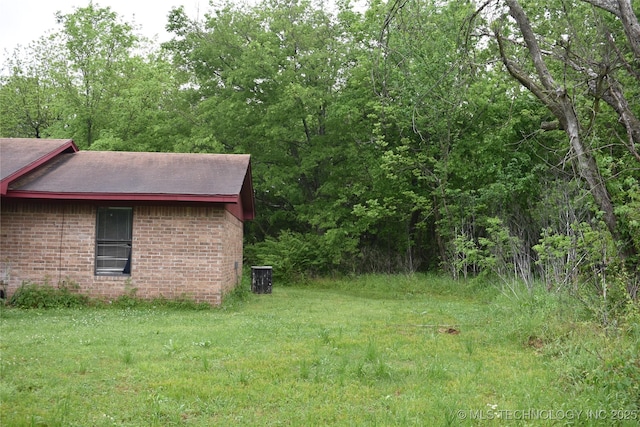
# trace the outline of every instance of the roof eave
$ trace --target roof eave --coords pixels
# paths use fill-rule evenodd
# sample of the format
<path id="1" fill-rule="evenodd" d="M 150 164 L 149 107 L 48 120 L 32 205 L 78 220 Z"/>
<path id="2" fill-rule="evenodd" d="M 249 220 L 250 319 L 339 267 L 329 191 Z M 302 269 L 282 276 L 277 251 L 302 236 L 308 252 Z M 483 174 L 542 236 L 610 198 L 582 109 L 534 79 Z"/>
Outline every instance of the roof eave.
<path id="1" fill-rule="evenodd" d="M 188 202 L 211 203 L 238 203 L 238 195 L 204 195 L 182 194 L 152 194 L 130 193 L 79 193 L 57 192 L 43 192 L 31 191 L 9 190 L 5 196 L 10 198 L 25 199 L 59 200 L 62 201 L 120 201 L 133 202 L 137 201 L 150 202 Z"/>
<path id="2" fill-rule="evenodd" d="M 0 185 L 0 195 L 5 196 L 7 194 L 10 183 L 33 171 L 44 164 L 48 162 L 60 154 L 70 150 L 74 152 L 79 152 L 77 145 L 71 140 L 67 140 L 55 149 L 49 152 L 35 161 L 27 165 L 1 180 Z"/>

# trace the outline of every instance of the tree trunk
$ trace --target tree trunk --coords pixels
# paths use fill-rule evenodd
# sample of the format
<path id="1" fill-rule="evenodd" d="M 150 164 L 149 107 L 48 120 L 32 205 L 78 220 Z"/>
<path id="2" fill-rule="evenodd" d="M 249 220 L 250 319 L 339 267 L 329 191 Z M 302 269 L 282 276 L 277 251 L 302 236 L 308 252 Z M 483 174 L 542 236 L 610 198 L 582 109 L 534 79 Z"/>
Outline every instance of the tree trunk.
<path id="1" fill-rule="evenodd" d="M 565 88 L 555 82 L 546 64 L 532 28 L 526 14 L 518 1 L 514 0 L 507 0 L 506 3 L 509 8 L 510 15 L 514 18 L 522 34 L 531 59 L 535 67 L 539 83 L 534 80 L 507 57 L 500 34 L 496 33 L 502 59 L 510 74 L 540 99 L 551 111 L 556 117 L 567 134 L 571 148 L 575 155 L 578 172 L 580 176 L 586 183 L 598 207 L 603 213 L 603 218 L 611 234 L 617 237 L 616 224 L 616 218 L 612 202 L 594 158 L 582 139 L 579 121 L 572 102 Z"/>

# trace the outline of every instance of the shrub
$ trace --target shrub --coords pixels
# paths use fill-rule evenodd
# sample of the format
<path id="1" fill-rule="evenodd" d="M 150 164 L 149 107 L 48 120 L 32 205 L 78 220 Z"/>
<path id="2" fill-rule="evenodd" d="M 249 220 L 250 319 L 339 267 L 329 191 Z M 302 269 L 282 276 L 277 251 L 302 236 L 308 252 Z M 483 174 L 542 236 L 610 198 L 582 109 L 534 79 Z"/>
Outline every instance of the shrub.
<path id="1" fill-rule="evenodd" d="M 327 231 L 323 234 L 311 233 L 298 233 L 284 230 L 277 238 L 270 238 L 245 248 L 245 253 L 248 263 L 256 265 L 269 265 L 273 267 L 274 278 L 282 282 L 293 282 L 309 276 L 316 276 L 338 271 L 347 271 L 353 269 L 352 263 L 356 253 L 357 241 L 340 230 L 334 229 Z"/>
<path id="2" fill-rule="evenodd" d="M 250 264 L 257 265 L 269 265 L 273 267 L 273 274 L 275 279 L 282 281 L 287 281 L 295 277 L 309 269 L 310 244 L 299 234 L 288 232 L 282 232 L 278 238 L 267 238 L 264 242 L 260 242 L 246 248 L 245 255 Z"/>
<path id="3" fill-rule="evenodd" d="M 63 308 L 78 307 L 87 305 L 89 301 L 88 297 L 74 292 L 79 286 L 72 282 L 64 281 L 58 287 L 54 287 L 45 282 L 44 284 L 28 283 L 23 283 L 10 298 L 8 302 L 9 305 L 20 308 Z"/>
<path id="4" fill-rule="evenodd" d="M 592 313 L 593 317 L 605 326 L 615 325 L 626 310 L 636 304 L 638 284 L 637 274 L 630 271 L 619 257 L 616 242 L 602 221 L 573 223 L 565 232 L 555 232 L 549 228 L 544 230 L 539 244 L 533 246 L 538 258 L 537 264 L 542 267 L 541 271 L 548 290 L 562 291 L 567 290 L 587 307 Z"/>

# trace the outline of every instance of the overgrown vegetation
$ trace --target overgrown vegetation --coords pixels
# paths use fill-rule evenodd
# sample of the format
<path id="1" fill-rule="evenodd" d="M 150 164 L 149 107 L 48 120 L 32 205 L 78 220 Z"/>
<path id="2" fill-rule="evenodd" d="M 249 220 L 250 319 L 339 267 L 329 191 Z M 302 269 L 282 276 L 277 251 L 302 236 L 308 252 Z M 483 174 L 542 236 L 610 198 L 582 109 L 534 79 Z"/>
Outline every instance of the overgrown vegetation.
<path id="1" fill-rule="evenodd" d="M 79 295 L 73 285 L 24 284 L 2 310 L 1 415 L 6 424 L 153 425 L 181 424 L 295 424 L 422 425 L 426 420 L 445 425 L 479 425 L 485 421 L 456 418 L 456 410 L 548 408 L 602 411 L 608 419 L 579 419 L 576 424 L 611 424 L 614 409 L 629 416 L 618 423 L 636 425 L 640 403 L 640 319 L 638 301 L 640 285 L 640 101 L 637 1 L 370 1 L 361 14 L 344 1 L 331 10 L 322 2 L 267 0 L 253 7 L 219 4 L 202 22 L 188 17 L 180 7 L 169 12 L 168 27 L 174 38 L 161 47 L 147 44 L 114 11 L 93 4 L 59 16 L 60 30 L 7 58 L 0 80 L 0 132 L 3 136 L 73 138 L 81 149 L 251 153 L 258 219 L 247 225 L 246 260 L 249 265 L 272 265 L 277 283 L 273 295 L 256 297 L 244 285 L 227 296 L 221 310 L 193 310 L 207 307 L 188 301 L 140 301 L 132 290 L 112 303 L 113 310 L 79 309 L 96 303 Z M 411 275 L 417 271 L 443 272 L 457 281 L 437 275 Z M 401 276 L 366 275 L 403 272 Z"/>
<path id="2" fill-rule="evenodd" d="M 640 346 L 637 312 L 617 326 L 592 322 L 590 313 L 576 299 L 547 291 L 541 286 L 505 288 L 485 280 L 462 282 L 434 275 L 371 275 L 351 278 L 315 280 L 274 288 L 272 295 L 257 295 L 238 290 L 231 310 L 182 310 L 171 307 L 134 306 L 105 309 L 58 308 L 53 310 L 5 308 L 0 312 L 0 348 L 0 422 L 4 425 L 277 425 L 489 425 L 496 422 L 486 418 L 521 410 L 549 410 L 577 418 L 512 420 L 516 424 L 554 425 L 570 422 L 580 425 L 610 425 L 614 414 L 622 418 L 613 425 L 636 426 L 640 408 Z"/>
<path id="3" fill-rule="evenodd" d="M 105 307 L 111 307 L 125 309 L 164 308 L 168 309 L 201 310 L 211 309 L 210 304 L 203 302 L 197 302 L 185 295 L 177 298 L 169 299 L 163 297 L 153 298 L 141 298 L 136 295 L 135 289 L 131 289 L 127 292 L 113 300 L 97 299 L 81 294 L 79 284 L 68 281 L 63 281 L 57 286 L 53 286 L 46 281 L 42 284 L 36 283 L 23 283 L 11 296 L 5 303 L 10 307 L 24 309 L 50 309 L 71 308 L 92 307 L 96 308 Z M 245 292 L 240 291 L 239 288 L 229 296 L 230 301 L 239 298 L 234 295 L 241 295 Z"/>
<path id="4" fill-rule="evenodd" d="M 24 283 L 13 293 L 9 299 L 3 302 L 9 307 L 23 309 L 50 309 L 91 307 L 96 308 L 103 308 L 110 307 L 118 309 L 153 309 L 157 308 L 177 310 L 207 310 L 212 309 L 211 304 L 204 302 L 197 302 L 187 295 L 169 299 L 164 297 L 148 298 L 138 297 L 136 288 L 128 286 L 123 294 L 114 299 L 92 298 L 81 293 L 80 286 L 76 283 L 69 280 L 63 280 L 56 287 L 50 284 L 48 279 L 41 283 Z M 248 299 L 250 291 L 250 278 L 246 276 L 242 278 L 242 283 L 224 296 L 220 309 L 227 310 L 233 310 L 241 306 Z"/>
<path id="5" fill-rule="evenodd" d="M 80 307 L 89 304 L 89 298 L 77 292 L 78 288 L 77 284 L 65 281 L 61 282 L 59 286 L 55 287 L 46 281 L 42 284 L 32 283 L 24 283 L 13 293 L 8 301 L 9 305 L 20 308 L 36 308 L 43 309 Z"/>
<path id="6" fill-rule="evenodd" d="M 488 0 L 483 2 L 416 0 L 371 1 L 356 8 L 348 1 L 326 2 L 265 0 L 251 7 L 218 1 L 201 21 L 188 16 L 181 7 L 168 12 L 167 27 L 173 38 L 160 47 L 140 38 L 118 12 L 94 3 L 57 16 L 58 31 L 6 57 L 0 80 L 0 132 L 3 136 L 73 138 L 81 149 L 105 150 L 251 153 L 257 216 L 247 227 L 247 263 L 274 265 L 278 279 L 293 281 L 319 275 L 443 271 L 466 279 L 481 274 L 498 275 L 503 282 L 544 280 L 550 290 L 569 287 L 583 298 L 601 298 L 614 313 L 626 300 L 618 291 L 621 283 L 631 298 L 637 298 L 640 278 L 640 155 L 639 48 L 636 35 L 638 2 Z"/>

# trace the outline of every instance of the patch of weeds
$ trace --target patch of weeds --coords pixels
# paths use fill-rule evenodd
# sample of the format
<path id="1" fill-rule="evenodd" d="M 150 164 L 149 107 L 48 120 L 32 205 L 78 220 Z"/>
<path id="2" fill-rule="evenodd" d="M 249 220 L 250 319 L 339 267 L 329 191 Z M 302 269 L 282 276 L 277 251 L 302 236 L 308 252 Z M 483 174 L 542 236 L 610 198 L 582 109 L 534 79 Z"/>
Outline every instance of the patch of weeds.
<path id="1" fill-rule="evenodd" d="M 169 342 L 163 345 L 163 350 L 166 355 L 171 356 L 172 356 L 180 352 L 180 347 L 171 339 L 170 338 Z"/>
<path id="2" fill-rule="evenodd" d="M 459 408 L 453 408 L 449 407 L 442 411 L 444 418 L 444 426 L 452 426 L 459 425 L 459 422 L 461 413 Z"/>
<path id="3" fill-rule="evenodd" d="M 144 299 L 135 296 L 135 293 L 125 293 L 114 300 L 111 304 L 112 307 L 117 308 L 134 308 L 145 309 L 165 308 L 165 309 L 194 311 L 207 310 L 211 309 L 211 306 L 205 302 L 197 302 L 186 295 L 182 295 L 173 299 L 169 299 L 164 297 L 160 297 L 152 299 Z"/>
<path id="4" fill-rule="evenodd" d="M 76 308 L 90 306 L 101 306 L 104 304 L 96 299 L 92 299 L 77 292 L 81 287 L 76 283 L 68 279 L 61 281 L 57 287 L 50 285 L 47 278 L 43 284 L 24 282 L 16 291 L 6 303 L 10 307 L 32 309 Z M 174 299 L 158 298 L 148 300 L 136 296 L 137 288 L 133 287 L 130 281 L 126 281 L 124 294 L 111 301 L 110 306 L 116 308 L 155 308 L 159 307 L 178 310 L 208 310 L 212 308 L 207 302 L 197 302 L 186 295 L 182 295 Z"/>
<path id="5" fill-rule="evenodd" d="M 331 337 L 331 333 L 329 329 L 325 328 L 320 331 L 319 336 L 320 339 L 322 343 L 328 345 L 332 344 L 333 341 Z"/>
<path id="6" fill-rule="evenodd" d="M 367 376 L 367 370 L 364 361 L 358 361 L 354 369 L 354 372 L 357 378 L 361 379 L 365 379 Z"/>
<path id="7" fill-rule="evenodd" d="M 125 286 L 124 294 L 118 297 L 113 303 L 114 307 L 125 308 L 133 308 L 137 306 L 140 300 L 136 296 L 138 288 L 134 287 L 130 278 L 125 281 L 124 288 Z"/>
<path id="8" fill-rule="evenodd" d="M 314 378 L 314 382 L 319 383 L 323 382 L 331 375 L 330 371 L 331 367 L 331 362 L 330 358 L 324 356 L 320 357 L 313 361 L 312 366 L 315 372 Z"/>
<path id="9" fill-rule="evenodd" d="M 141 306 L 141 300 L 126 294 L 125 294 L 118 297 L 112 301 L 112 306 L 116 308 L 135 308 Z"/>
<path id="10" fill-rule="evenodd" d="M 89 371 L 89 370 L 85 362 L 81 362 L 78 366 L 76 372 L 80 375 L 86 375 Z"/>
<path id="11" fill-rule="evenodd" d="M 150 425 L 156 426 L 175 425 L 183 424 L 182 413 L 184 415 L 185 405 L 178 405 L 172 400 L 159 393 L 155 393 L 149 397 L 148 409 L 147 412 L 150 418 Z"/>
<path id="12" fill-rule="evenodd" d="M 392 378 L 392 374 L 389 365 L 382 360 L 378 360 L 378 362 L 376 366 L 374 371 L 374 375 L 377 379 L 384 380 L 388 380 Z"/>
<path id="13" fill-rule="evenodd" d="M 198 302 L 186 295 L 182 295 L 174 299 L 167 299 L 163 298 L 157 299 L 152 300 L 152 305 L 157 306 L 163 307 L 171 309 L 184 310 L 195 310 L 193 311 L 207 310 L 211 309 L 211 305 L 205 302 Z"/>
<path id="14" fill-rule="evenodd" d="M 466 338 L 463 341 L 464 347 L 466 351 L 466 353 L 470 356 L 474 353 L 475 347 L 476 346 L 475 342 L 472 338 L 468 337 L 464 337 Z"/>
<path id="15" fill-rule="evenodd" d="M 248 386 L 250 382 L 250 374 L 243 370 L 241 370 L 238 375 L 238 379 L 237 377 L 238 383 L 239 383 L 244 386 Z"/>
<path id="16" fill-rule="evenodd" d="M 603 407 L 612 408 L 630 408 L 634 410 L 640 410 L 640 359 L 638 355 L 640 350 L 638 343 L 621 338 L 610 339 L 605 336 L 595 339 L 584 336 L 574 338 L 566 342 L 557 342 L 545 349 L 545 353 L 554 355 L 564 383 L 570 384 L 573 388 L 588 391 L 597 399 L 597 403 Z"/>
<path id="17" fill-rule="evenodd" d="M 249 285 L 245 284 L 245 280 L 242 281 L 244 282 L 238 285 L 232 290 L 225 295 L 222 300 L 220 307 L 221 310 L 236 310 L 241 308 L 249 299 L 251 295 L 250 289 Z"/>
<path id="18" fill-rule="evenodd" d="M 300 363 L 299 371 L 299 375 L 302 380 L 308 380 L 310 377 L 310 369 L 309 364 L 306 360 L 302 360 Z"/>
<path id="19" fill-rule="evenodd" d="M 347 378 L 347 369 L 349 365 L 349 360 L 347 356 L 345 355 L 342 359 L 336 370 L 338 384 L 342 386 Z"/>
<path id="20" fill-rule="evenodd" d="M 69 425 L 67 421 L 69 416 L 71 412 L 71 408 L 68 397 L 63 397 L 56 408 L 53 414 L 53 419 L 50 425 L 57 425 L 62 426 Z"/>
<path id="21" fill-rule="evenodd" d="M 123 363 L 127 365 L 131 365 L 133 362 L 133 355 L 131 351 L 127 350 L 123 352 L 122 357 Z"/>
<path id="22" fill-rule="evenodd" d="M 425 369 L 424 374 L 425 377 L 431 380 L 443 381 L 449 379 L 450 375 L 447 368 L 440 362 L 436 359 L 430 363 Z"/>
<path id="23" fill-rule="evenodd" d="M 372 363 L 377 361 L 378 359 L 378 350 L 377 345 L 373 339 L 369 339 L 365 352 L 365 360 L 368 362 Z"/>
<path id="24" fill-rule="evenodd" d="M 76 292 L 79 287 L 76 283 L 67 280 L 60 282 L 58 287 L 51 286 L 46 279 L 45 283 L 41 284 L 24 282 L 22 284 L 11 297 L 8 304 L 14 307 L 30 309 L 33 308 L 43 309 L 54 308 L 74 308 L 88 305 L 89 298 Z"/>
<path id="25" fill-rule="evenodd" d="M 17 391 L 15 386 L 7 381 L 3 379 L 3 381 L 0 381 L 0 402 L 4 402 L 8 401 L 11 397 L 11 396 L 15 395 Z"/>

